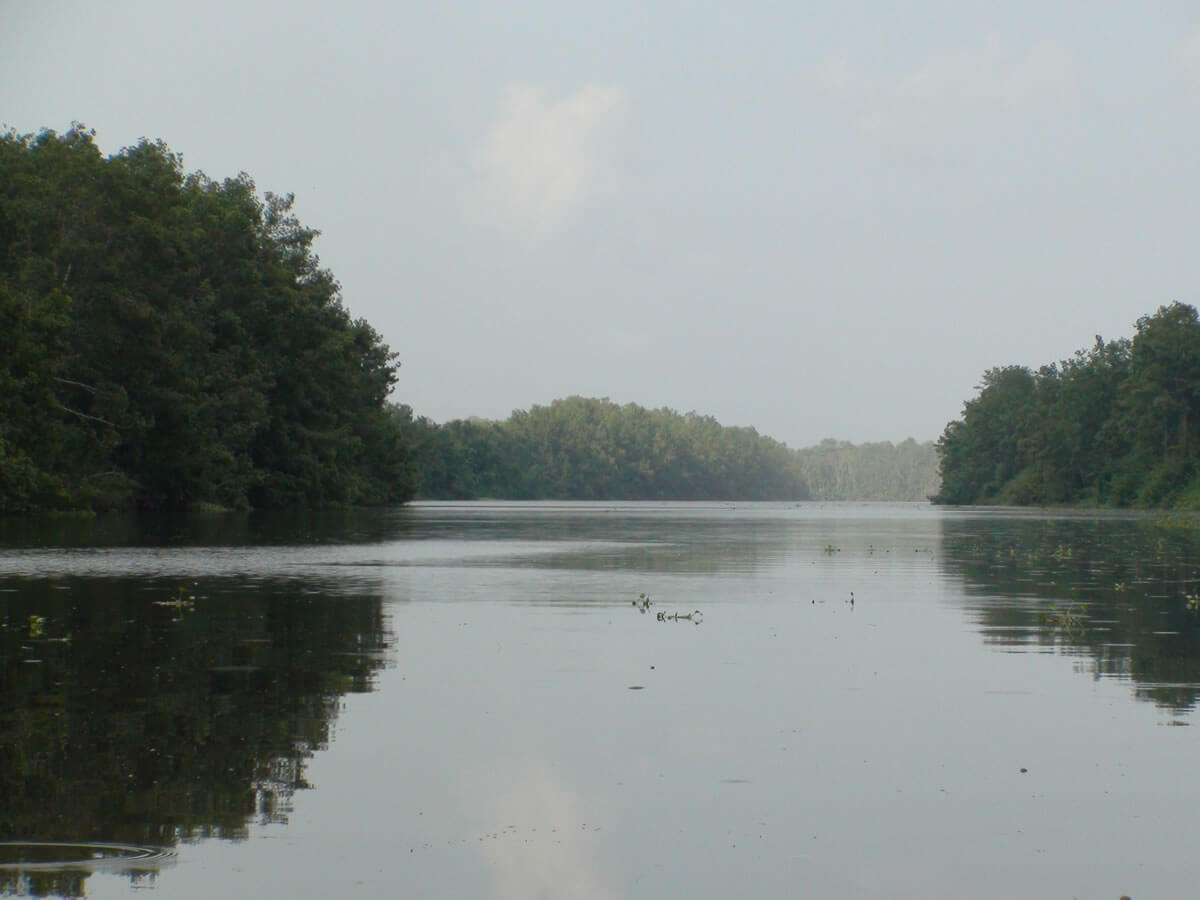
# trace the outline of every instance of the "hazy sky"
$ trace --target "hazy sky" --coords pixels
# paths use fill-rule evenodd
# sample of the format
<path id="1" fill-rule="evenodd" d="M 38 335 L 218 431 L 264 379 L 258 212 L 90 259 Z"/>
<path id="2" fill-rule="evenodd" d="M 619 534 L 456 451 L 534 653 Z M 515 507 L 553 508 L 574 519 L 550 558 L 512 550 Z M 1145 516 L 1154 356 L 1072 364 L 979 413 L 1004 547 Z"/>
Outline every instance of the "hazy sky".
<path id="1" fill-rule="evenodd" d="M 396 398 L 438 421 L 474 415 L 496 418 L 571 393 L 702 412 L 800 446 L 828 437 L 858 441 L 935 438 L 991 365 L 1049 363 L 1104 337 L 1130 335 L 1136 318 L 1174 300 L 1200 302 L 1200 2 L 751 3 L 661 2 L 309 2 L 0 0 L 0 122 L 23 132 L 84 122 L 108 153 L 147 137 L 164 139 L 195 170 L 220 178 L 247 171 L 261 190 L 295 193 L 300 220 L 323 231 L 316 250 L 341 283 L 350 312 L 372 322 L 403 361 Z"/>

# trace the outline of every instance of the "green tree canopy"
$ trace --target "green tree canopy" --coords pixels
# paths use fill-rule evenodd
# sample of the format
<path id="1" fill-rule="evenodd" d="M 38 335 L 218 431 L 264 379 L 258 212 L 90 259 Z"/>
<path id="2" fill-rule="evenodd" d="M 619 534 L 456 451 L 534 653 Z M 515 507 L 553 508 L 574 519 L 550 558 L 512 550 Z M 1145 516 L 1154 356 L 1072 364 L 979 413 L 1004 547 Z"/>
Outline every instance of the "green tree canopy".
<path id="1" fill-rule="evenodd" d="M 394 413 L 403 422 L 418 452 L 421 472 L 420 496 L 428 498 L 577 499 L 710 499 L 785 500 L 809 497 L 793 450 L 751 428 L 726 427 L 709 417 L 667 409 L 649 410 L 635 404 L 619 405 L 611 401 L 573 396 L 515 412 L 506 421 L 461 420 L 438 425 L 401 407 Z"/>
<path id="2" fill-rule="evenodd" d="M 292 213 L 292 195 L 260 195 L 247 174 L 217 182 L 200 173 L 184 174 L 181 158 L 160 142 L 143 141 L 110 157 L 101 156 L 92 132 L 75 125 L 66 134 L 0 135 L 0 510 L 212 502 L 230 506 L 402 500 L 412 495 L 415 479 L 400 428 L 384 406 L 398 369 L 395 357 L 367 322 L 350 317 L 333 274 L 321 267 L 311 245 L 318 232 L 301 225 Z"/>
<path id="3" fill-rule="evenodd" d="M 1193 306 L 1175 302 L 1137 320 L 1134 337 L 1106 343 L 1098 336 L 1091 351 L 1078 351 L 1072 359 L 1033 372 L 1023 367 L 994 368 L 985 374 L 977 396 L 966 402 L 962 418 L 948 424 L 938 443 L 942 478 L 941 503 L 1086 504 L 1125 506 L 1200 505 L 1200 464 L 1200 317 Z"/>

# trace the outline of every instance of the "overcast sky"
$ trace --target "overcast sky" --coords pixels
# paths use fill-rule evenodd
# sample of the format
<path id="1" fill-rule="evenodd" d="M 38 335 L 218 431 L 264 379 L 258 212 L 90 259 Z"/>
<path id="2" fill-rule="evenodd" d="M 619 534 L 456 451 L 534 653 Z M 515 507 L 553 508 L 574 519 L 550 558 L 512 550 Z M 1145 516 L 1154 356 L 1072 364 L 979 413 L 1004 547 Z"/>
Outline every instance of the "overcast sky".
<path id="1" fill-rule="evenodd" d="M 0 122 L 21 132 L 88 124 L 107 154 L 149 136 L 183 154 L 185 168 L 221 178 L 247 171 L 262 191 L 294 192 L 301 221 L 322 231 L 316 251 L 341 282 L 347 307 L 376 326 L 403 362 L 396 398 L 438 421 L 474 415 L 495 418 L 572 393 L 701 412 L 802 447 L 828 437 L 858 441 L 935 439 L 991 365 L 1051 363 L 1094 341 L 1131 334 L 1136 318 L 1174 300 L 1200 301 L 1200 2 L 916 2 L 910 3 L 502 2 L 248 2 L 0 0 Z"/>

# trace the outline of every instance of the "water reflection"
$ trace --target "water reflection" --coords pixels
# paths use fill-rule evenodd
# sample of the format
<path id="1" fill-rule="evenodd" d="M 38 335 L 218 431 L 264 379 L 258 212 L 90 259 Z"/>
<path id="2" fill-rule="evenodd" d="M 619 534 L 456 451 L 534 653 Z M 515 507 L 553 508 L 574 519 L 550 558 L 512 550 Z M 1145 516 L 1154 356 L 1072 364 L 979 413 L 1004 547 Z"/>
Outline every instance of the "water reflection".
<path id="1" fill-rule="evenodd" d="M 306 787 L 305 764 L 315 750 L 327 746 L 342 694 L 367 691 L 385 660 L 389 639 L 380 596 L 312 593 L 311 585 L 283 580 L 270 583 L 234 578 L 132 580 L 94 577 L 31 579 L 0 578 L 0 841 L 107 842 L 164 847 L 204 837 L 244 838 L 250 823 L 286 822 L 295 792 Z M 11 863 L 0 871 L 0 893 L 79 895 L 89 871 L 66 865 L 61 871 L 31 871 Z M 144 869 L 133 867 L 130 877 L 142 877 Z"/>
<path id="2" fill-rule="evenodd" d="M 963 602 L 987 643 L 1004 648 L 1064 653 L 1079 658 L 1079 669 L 1095 678 L 1112 677 L 1132 679 L 1136 696 L 1181 714 L 1194 708 L 1200 693 L 1200 532 L 1192 520 L 1157 516 L 1117 516 L 981 514 L 948 516 L 942 520 L 942 564 L 946 573 L 961 579 L 965 592 Z"/>
<path id="3" fill-rule="evenodd" d="M 103 871 L 124 875 L 135 885 L 146 886 L 153 884 L 159 870 L 174 863 L 174 852 L 160 848 L 97 842 L 0 842 L 0 891 L 7 895 L 58 896 L 70 897 L 83 896 L 86 877 L 92 872 Z"/>
<path id="4" fill-rule="evenodd" d="M 800 556 L 809 562 L 825 548 L 879 547 L 879 562 L 894 551 L 896 560 L 917 549 L 927 549 L 935 512 L 925 504 L 812 504 L 603 503 L 535 504 L 478 503 L 417 505 L 412 511 L 422 541 L 391 545 L 385 564 L 474 566 L 585 572 L 633 572 L 649 574 L 714 575 L 754 574 L 777 568 Z"/>
<path id="5" fill-rule="evenodd" d="M 142 519 L 127 517 L 91 520 L 54 520 L 18 525 L 0 518 L 0 573 L 36 578 L 108 576 L 194 578 L 238 574 L 270 581 L 282 573 L 340 591 L 356 577 L 375 585 L 392 570 L 414 567 L 487 568 L 694 574 L 754 573 L 820 548 L 878 544 L 880 552 L 927 550 L 936 514 L 923 504 L 784 504 L 620 503 L 499 503 L 421 504 L 403 508 L 310 512 L 295 516 L 240 514 Z"/>
<path id="6" fill-rule="evenodd" d="M 183 512 L 157 515 L 112 514 L 100 516 L 0 517 L 0 546 L 8 548 L 82 548 L 206 546 L 215 547 L 299 546 L 346 543 L 372 543 L 405 536 L 411 529 L 414 521 L 409 507 L 355 509 L 341 508 L 305 510 L 210 513 L 200 514 Z"/>
<path id="7" fill-rule="evenodd" d="M 1057 660 L 1012 653 L 1068 654 L 1090 677 L 1122 679 L 1181 722 L 1200 688 L 1196 646 L 1198 533 L 1145 518 L 956 512 L 915 504 L 444 504 L 278 518 L 235 515 L 166 521 L 60 522 L 7 532 L 0 555 L 0 841 L 115 842 L 159 848 L 207 837 L 226 838 L 183 848 L 186 865 L 160 878 L 159 889 L 200 896 L 315 895 L 394 891 L 420 896 L 577 896 L 788 896 L 905 896 L 1095 895 L 1053 877 L 1120 859 L 1101 839 L 1159 847 L 1163 859 L 1176 858 L 1187 830 L 1162 821 L 1148 838 L 1143 828 L 1191 783 L 1161 760 L 1190 759 L 1191 729 L 1154 729 L 1140 757 L 1121 740 L 1155 714 L 1125 699 L 1124 685 L 1087 685 Z M 22 867 L 0 855 L 0 892 L 78 896 L 110 881 L 86 866 Z M 345 696 L 379 686 L 323 755 Z M 1060 784 L 1074 785 L 1071 799 L 1045 809 Z M 156 870 L 130 867 L 124 872 L 141 887 Z M 705 622 L 657 619 L 701 609 Z M 1093 836 L 1062 823 L 1102 822 Z M 1074 844 L 1106 849 L 1081 861 Z M 322 787 L 291 806 L 310 778 Z"/>
<path id="8" fill-rule="evenodd" d="M 599 825 L 588 825 L 589 798 L 546 763 L 538 767 L 536 756 L 506 772 L 502 785 L 494 785 L 494 773 L 468 773 L 464 778 L 464 795 L 475 815 L 484 821 L 506 824 L 483 836 L 477 843 L 490 877 L 490 895 L 504 900 L 561 895 L 564 886 L 570 886 L 570 896 L 595 900 L 608 900 L 623 896 L 613 883 L 613 861 L 602 862 L 596 848 Z M 530 822 L 542 823 L 543 833 L 540 840 Z"/>

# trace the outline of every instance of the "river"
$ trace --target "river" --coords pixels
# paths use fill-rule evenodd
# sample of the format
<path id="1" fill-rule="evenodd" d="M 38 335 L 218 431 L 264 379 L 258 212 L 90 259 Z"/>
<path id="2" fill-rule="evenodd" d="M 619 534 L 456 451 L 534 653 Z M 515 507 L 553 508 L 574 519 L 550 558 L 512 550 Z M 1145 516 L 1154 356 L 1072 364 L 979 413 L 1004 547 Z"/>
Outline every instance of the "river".
<path id="1" fill-rule="evenodd" d="M 908 897 L 1182 897 L 1192 895 L 1200 738 L 1191 727 L 1200 686 L 1200 529 L 1190 517 L 936 508 L 925 504 L 427 503 L 391 509 L 159 519 L 2 521 L 0 540 L 0 892 L 37 896 L 549 898 Z"/>

